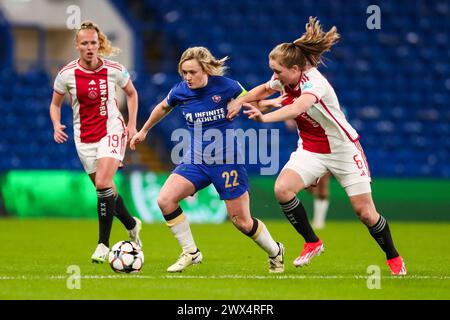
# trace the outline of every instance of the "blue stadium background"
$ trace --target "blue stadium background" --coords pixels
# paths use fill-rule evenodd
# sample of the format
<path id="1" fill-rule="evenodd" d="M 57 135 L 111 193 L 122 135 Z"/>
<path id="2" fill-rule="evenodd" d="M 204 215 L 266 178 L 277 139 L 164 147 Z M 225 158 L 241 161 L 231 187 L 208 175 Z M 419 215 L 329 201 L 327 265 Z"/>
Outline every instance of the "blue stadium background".
<path id="1" fill-rule="evenodd" d="M 319 17 L 326 30 L 335 24 L 343 39 L 326 56 L 326 66 L 319 67 L 334 87 L 350 121 L 362 137 L 361 142 L 367 155 L 373 176 L 392 177 L 426 177 L 449 178 L 450 123 L 450 48 L 449 41 L 450 19 L 450 1 L 327 1 L 313 0 L 289 1 L 243 0 L 239 1 L 217 0 L 213 1 L 195 0 L 151 0 L 139 1 L 111 0 L 113 4 L 131 26 L 136 38 L 134 55 L 137 67 L 132 71 L 140 100 L 139 121 L 141 126 L 156 102 L 163 99 L 173 84 L 180 80 L 177 71 L 178 58 L 187 47 L 197 45 L 208 46 L 216 57 L 230 56 L 228 76 L 240 81 L 248 89 L 270 78 L 271 72 L 267 65 L 267 54 L 277 43 L 293 41 L 303 33 L 305 23 L 310 15 Z M 11 28 L 0 12 L 0 106 L 2 113 L 0 124 L 0 170 L 23 169 L 81 169 L 73 144 L 58 145 L 53 142 L 52 127 L 48 113 L 53 80 L 45 71 L 37 67 L 24 74 L 18 74 L 14 67 Z M 170 135 L 174 129 L 185 126 L 180 112 L 173 112 L 168 119 L 154 129 L 156 134 L 168 151 L 171 146 Z M 287 161 L 289 154 L 296 146 L 297 135 L 285 129 L 284 124 L 275 124 L 271 127 L 280 129 L 281 163 Z M 366 29 L 367 6 L 377 4 L 381 9 L 381 30 Z M 65 108 L 63 121 L 71 132 L 71 113 L 69 108 Z M 259 128 L 256 124 L 241 117 L 237 120 L 239 126 Z M 249 172 L 257 172 L 258 166 L 249 166 Z"/>

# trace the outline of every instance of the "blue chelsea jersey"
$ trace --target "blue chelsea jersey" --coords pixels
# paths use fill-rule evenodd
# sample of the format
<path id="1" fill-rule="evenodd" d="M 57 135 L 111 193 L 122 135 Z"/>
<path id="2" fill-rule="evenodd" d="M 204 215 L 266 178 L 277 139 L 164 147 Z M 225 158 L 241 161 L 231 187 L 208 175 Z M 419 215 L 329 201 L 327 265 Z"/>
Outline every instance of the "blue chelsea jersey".
<path id="1" fill-rule="evenodd" d="M 197 89 L 190 89 L 184 80 L 175 85 L 170 91 L 167 97 L 167 101 L 170 107 L 181 107 L 184 116 L 191 135 L 191 142 L 190 153 L 186 155 L 183 161 L 189 160 L 194 161 L 194 156 L 204 162 L 211 163 L 213 159 L 225 161 L 231 160 L 227 154 L 228 149 L 233 148 L 234 161 L 236 161 L 236 154 L 240 152 L 240 147 L 236 143 L 236 139 L 232 133 L 235 130 L 232 121 L 226 119 L 228 102 L 246 92 L 239 82 L 222 76 L 209 76 L 207 86 Z M 223 141 L 217 138 L 219 131 Z"/>

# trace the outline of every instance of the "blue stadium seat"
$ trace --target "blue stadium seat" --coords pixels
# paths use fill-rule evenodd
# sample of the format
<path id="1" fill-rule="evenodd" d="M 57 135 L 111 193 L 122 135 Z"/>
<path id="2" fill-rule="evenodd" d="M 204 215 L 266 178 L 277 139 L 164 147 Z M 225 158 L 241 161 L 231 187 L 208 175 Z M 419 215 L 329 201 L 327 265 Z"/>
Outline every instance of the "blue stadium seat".
<path id="1" fill-rule="evenodd" d="M 444 30 L 450 30 L 450 9 L 447 1 L 420 1 L 420 5 L 384 0 L 376 2 L 383 9 L 382 29 L 370 31 L 360 26 L 366 22 L 361 17 L 361 12 L 365 12 L 369 2 L 334 1 L 326 2 L 311 0 L 296 1 L 220 0 L 214 1 L 192 0 L 146 0 L 139 2 L 140 12 L 124 12 L 136 32 L 152 31 L 162 35 L 166 44 L 174 44 L 166 52 L 175 51 L 153 65 L 137 65 L 135 85 L 139 93 L 140 105 L 138 119 L 141 124 L 146 120 L 153 107 L 166 96 L 172 85 L 181 80 L 177 72 L 177 62 L 171 58 L 178 57 L 185 48 L 194 45 L 207 45 L 217 57 L 230 56 L 228 76 L 238 80 L 247 90 L 268 80 L 271 75 L 267 60 L 268 53 L 278 43 L 291 41 L 299 37 L 304 29 L 304 24 L 309 15 L 318 16 L 326 28 L 336 25 L 343 38 L 325 58 L 326 67 L 320 67 L 336 91 L 341 105 L 345 106 L 347 116 L 359 133 L 374 174 L 388 176 L 421 176 L 450 177 L 450 163 L 448 157 L 450 150 L 450 112 L 447 105 L 450 100 L 450 63 L 449 33 Z M 0 66 L 0 83 L 11 83 L 10 87 L 0 86 L 0 105 L 2 112 L 0 150 L 0 170 L 28 167 L 45 169 L 52 168 L 81 169 L 72 142 L 65 145 L 53 144 L 51 123 L 48 116 L 52 82 L 49 75 L 37 67 L 24 74 L 19 74 L 9 66 Z M 265 126 L 253 123 L 241 117 L 236 124 L 243 128 L 270 128 L 280 130 L 281 160 L 287 161 L 289 154 L 296 145 L 297 133 L 288 132 L 281 124 Z M 173 147 L 170 137 L 173 130 L 185 126 L 181 112 L 174 112 L 154 129 L 167 148 Z M 71 112 L 64 106 L 63 119 L 72 137 Z M 16 129 L 18 123 L 26 125 L 32 133 L 25 134 Z M 259 172 L 258 165 L 251 165 L 248 172 Z M 126 0 L 111 0 L 116 4 L 128 5 Z M 152 13 L 151 19 L 138 15 L 144 12 Z M 34 155 L 31 160 L 24 155 L 27 150 Z M 58 161 L 53 161 L 56 154 L 63 155 Z M 10 147 L 10 141 L 19 147 Z M 29 146 L 30 139 L 36 142 Z"/>

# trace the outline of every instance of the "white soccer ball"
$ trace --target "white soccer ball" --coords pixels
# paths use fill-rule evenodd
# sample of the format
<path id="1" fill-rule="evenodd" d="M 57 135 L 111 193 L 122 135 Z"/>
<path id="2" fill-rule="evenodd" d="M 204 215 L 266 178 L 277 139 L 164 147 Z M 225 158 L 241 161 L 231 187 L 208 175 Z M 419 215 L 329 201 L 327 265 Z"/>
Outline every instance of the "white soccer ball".
<path id="1" fill-rule="evenodd" d="M 112 248 L 109 254 L 108 260 L 111 267 L 115 272 L 124 273 L 134 273 L 139 272 L 142 268 L 144 261 L 144 254 L 140 246 L 133 242 L 129 241 L 118 241 Z"/>

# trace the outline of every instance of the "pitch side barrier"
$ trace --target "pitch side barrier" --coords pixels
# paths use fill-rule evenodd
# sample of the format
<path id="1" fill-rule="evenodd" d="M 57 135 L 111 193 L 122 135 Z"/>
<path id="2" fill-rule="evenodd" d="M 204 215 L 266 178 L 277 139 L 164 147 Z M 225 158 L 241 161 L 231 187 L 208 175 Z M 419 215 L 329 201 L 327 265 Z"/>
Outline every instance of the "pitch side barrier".
<path id="1" fill-rule="evenodd" d="M 3 212 L 9 215 L 21 217 L 64 217 L 97 218 L 97 199 L 93 190 L 93 186 L 87 175 L 80 171 L 35 171 L 26 170 L 5 172 L 0 175 L 0 189 Z M 378 209 L 388 220 L 427 220 L 450 221 L 450 198 L 447 193 L 450 188 L 450 181 L 443 179 L 403 179 L 373 178 L 372 191 Z M 145 222 L 164 222 L 156 202 L 157 196 L 169 173 L 159 174 L 143 171 L 132 171 L 125 173 L 117 173 L 115 180 L 116 186 L 132 214 L 140 216 Z M 215 188 L 211 185 L 182 201 L 183 210 L 189 215 L 190 221 L 194 223 L 220 223 L 226 220 L 225 204 L 218 197 Z M 284 219 L 273 192 L 276 176 L 250 176 L 251 209 L 262 219 Z M 355 218 L 347 196 L 336 180 L 332 179 L 330 183 L 330 206 L 327 218 L 331 220 L 354 220 Z M 307 209 L 312 210 L 312 196 L 306 192 L 302 192 L 298 195 Z"/>

